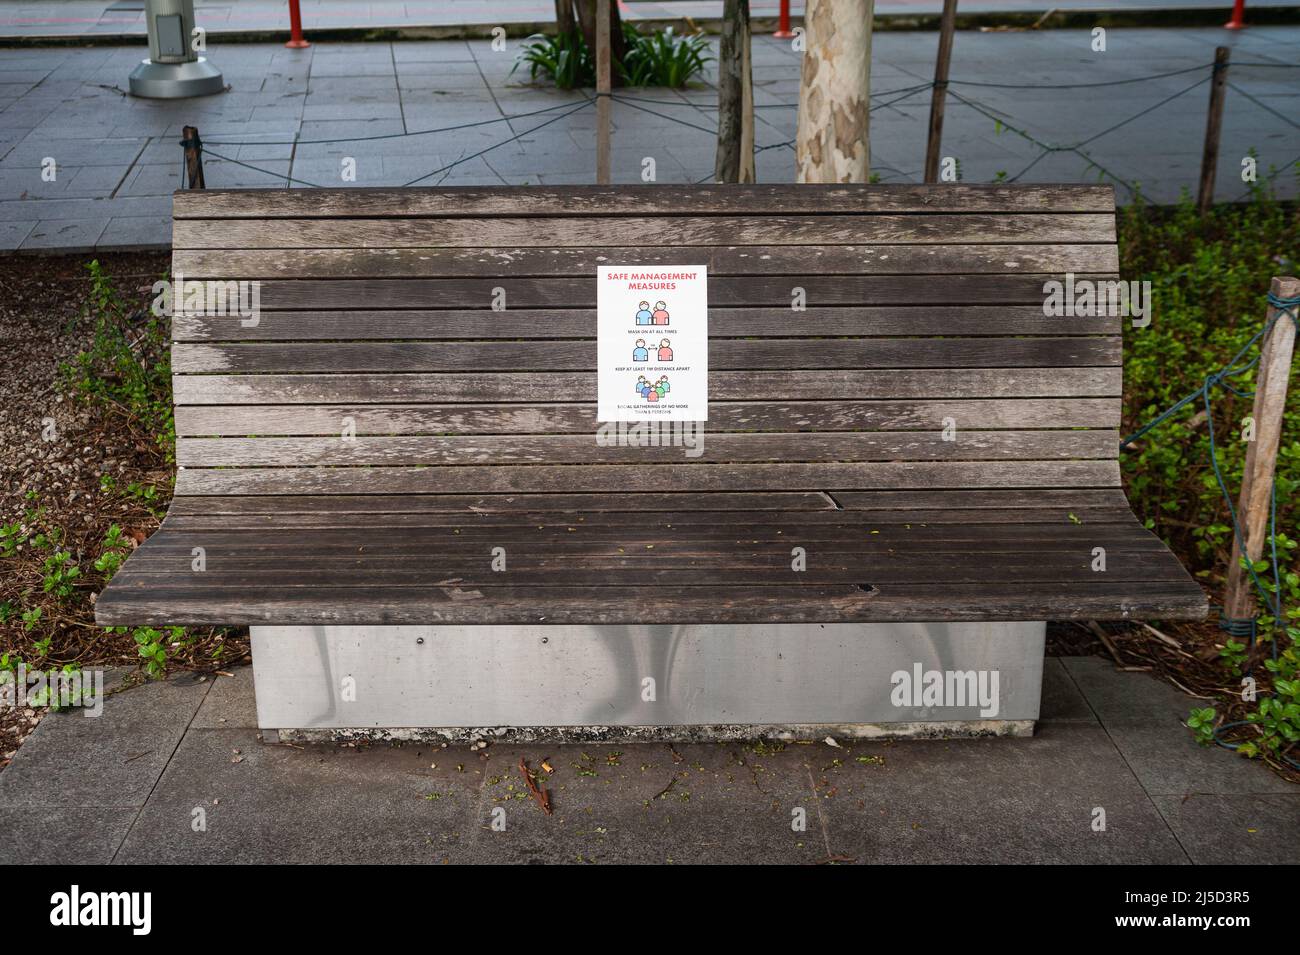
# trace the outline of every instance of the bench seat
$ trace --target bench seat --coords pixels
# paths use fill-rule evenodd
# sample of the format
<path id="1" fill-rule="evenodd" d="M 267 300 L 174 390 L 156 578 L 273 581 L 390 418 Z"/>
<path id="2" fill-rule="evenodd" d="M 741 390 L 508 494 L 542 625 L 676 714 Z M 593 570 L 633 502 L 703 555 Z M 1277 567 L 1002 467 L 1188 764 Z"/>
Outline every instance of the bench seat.
<path id="1" fill-rule="evenodd" d="M 654 510 L 594 509 L 598 502 L 568 502 L 587 509 L 509 509 L 518 499 L 484 497 L 448 501 L 435 496 L 317 497 L 179 499 L 161 529 L 140 548 L 97 607 L 104 623 L 261 624 L 642 624 L 1162 618 L 1206 613 L 1202 591 L 1160 541 L 1137 523 L 1119 491 L 1002 494 L 944 492 L 897 494 L 873 502 L 873 492 L 849 493 L 837 508 L 831 495 L 808 495 L 800 509 L 778 496 L 766 510 L 744 500 L 710 501 L 710 495 L 655 495 Z M 491 570 L 493 547 L 505 548 L 508 573 Z M 805 548 L 807 569 L 797 573 L 790 569 L 793 547 Z M 206 572 L 191 573 L 192 548 L 204 548 Z M 1106 572 L 1093 570 L 1095 547 L 1106 549 Z M 605 508 L 629 506 L 612 499 Z"/>
<path id="2" fill-rule="evenodd" d="M 1204 617 L 1206 597 L 1165 546 L 1137 522 L 1122 492 L 1118 459 L 1123 321 L 1116 312 L 1052 314 L 1045 306 L 1048 282 L 1110 282 L 1119 276 L 1112 189 L 1102 186 L 901 186 L 861 184 L 198 191 L 175 195 L 173 275 L 187 281 L 260 283 L 256 318 L 184 305 L 172 319 L 178 482 L 163 526 L 130 557 L 95 605 L 99 623 L 257 625 L 839 623 Z M 709 415 L 700 447 L 612 445 L 597 438 L 596 269 L 618 264 L 708 266 Z"/>

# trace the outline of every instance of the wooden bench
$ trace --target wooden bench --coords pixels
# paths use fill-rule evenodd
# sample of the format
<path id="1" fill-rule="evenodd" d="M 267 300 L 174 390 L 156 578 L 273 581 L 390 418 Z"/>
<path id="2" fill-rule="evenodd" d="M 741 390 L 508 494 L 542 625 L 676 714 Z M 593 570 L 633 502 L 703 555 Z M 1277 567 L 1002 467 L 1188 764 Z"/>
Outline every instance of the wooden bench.
<path id="1" fill-rule="evenodd" d="M 177 192 L 173 268 L 187 280 L 260 280 L 261 318 L 251 328 L 236 315 L 177 314 L 173 355 L 178 471 L 174 500 L 160 529 L 126 561 L 96 605 L 100 624 L 326 625 L 823 623 L 1204 617 L 1207 599 L 1166 547 L 1134 518 L 1120 485 L 1121 317 L 1046 317 L 1043 283 L 1064 278 L 1114 279 L 1118 266 L 1112 189 L 1099 186 L 776 186 L 474 188 Z M 680 447 L 608 447 L 596 443 L 595 307 L 597 265 L 687 263 L 709 266 L 710 408 L 702 455 L 688 458 Z M 792 550 L 806 549 L 806 571 L 792 570 Z M 806 290 L 806 311 L 791 310 L 794 288 Z M 496 547 L 507 553 L 506 573 L 491 568 Z M 505 289 L 507 309 L 492 310 L 494 289 Z"/>

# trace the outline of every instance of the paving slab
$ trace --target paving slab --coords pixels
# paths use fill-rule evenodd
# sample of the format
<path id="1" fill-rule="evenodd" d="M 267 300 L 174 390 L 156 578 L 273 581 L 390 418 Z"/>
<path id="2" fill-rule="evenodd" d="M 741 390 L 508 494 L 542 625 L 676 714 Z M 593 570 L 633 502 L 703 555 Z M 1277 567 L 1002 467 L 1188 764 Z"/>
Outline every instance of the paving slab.
<path id="1" fill-rule="evenodd" d="M 122 863 L 248 864 L 275 863 L 415 863 L 467 861 L 485 770 L 467 750 L 460 757 L 466 771 L 460 772 L 439 752 L 413 747 L 377 747 L 365 750 L 261 744 L 252 729 L 191 729 L 116 857 Z"/>
<path id="2" fill-rule="evenodd" d="M 1048 658 L 1045 668 L 1042 719 L 1033 738 L 782 744 L 492 745 L 482 751 L 441 745 L 302 746 L 259 741 L 251 667 L 198 684 L 188 677 L 153 683 L 108 698 L 103 718 L 56 713 L 43 720 L 0 778 L 0 862 L 87 861 L 216 863 L 329 862 L 817 863 L 826 861 L 960 863 L 1296 863 L 1300 793 L 1265 770 L 1221 749 L 1200 749 L 1178 722 L 1183 696 L 1144 674 L 1120 672 L 1102 658 Z M 521 758 L 540 774 L 555 813 L 546 816 L 529 796 L 518 766 Z"/>
<path id="3" fill-rule="evenodd" d="M 87 717 L 88 710 L 70 709 L 45 716 L 0 776 L 0 808 L 43 812 L 55 808 L 126 808 L 143 806 L 174 753 L 211 683 L 197 681 L 188 673 L 144 687 L 107 695 L 99 717 Z"/>
<path id="4" fill-rule="evenodd" d="M 1298 859 L 1296 847 L 1300 845 L 1300 792 L 1272 795 L 1231 796 L 1196 793 L 1183 796 L 1156 796 L 1152 799 L 1194 863 L 1201 865 L 1283 864 L 1294 865 Z"/>
<path id="5" fill-rule="evenodd" d="M 1020 864 L 1049 863 L 1092 864 L 1185 863 L 1188 858 L 1100 725 L 1059 722 L 1040 724 L 1034 738 L 898 742 L 891 745 L 852 746 L 851 758 L 830 766 L 827 753 L 818 753 L 822 767 L 815 773 L 833 853 L 869 863 Z M 855 763 L 862 754 L 881 758 L 880 765 Z M 1093 828 L 1099 810 L 1104 811 L 1105 831 Z"/>
<path id="6" fill-rule="evenodd" d="M 805 864 L 826 861 L 827 851 L 803 751 L 830 747 L 630 744 L 623 746 L 490 747 L 488 769 L 472 850 L 473 862 L 507 864 L 546 862 L 649 864 L 708 864 L 742 860 L 755 864 Z M 554 813 L 547 817 L 529 796 L 518 767 L 522 757 L 535 772 L 546 762 L 556 771 L 540 780 L 549 793 Z M 505 829 L 493 829 L 494 820 Z"/>
<path id="7" fill-rule="evenodd" d="M 0 865 L 105 865 L 111 862 L 138 813 L 137 808 L 103 807 L 93 808 L 65 807 L 0 807 Z"/>

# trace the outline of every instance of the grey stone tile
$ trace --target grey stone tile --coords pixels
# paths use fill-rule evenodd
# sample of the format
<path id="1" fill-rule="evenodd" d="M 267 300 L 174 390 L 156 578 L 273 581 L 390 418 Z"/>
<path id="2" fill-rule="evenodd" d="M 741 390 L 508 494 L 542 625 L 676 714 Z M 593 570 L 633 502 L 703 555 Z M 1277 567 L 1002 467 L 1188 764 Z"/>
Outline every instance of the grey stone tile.
<path id="1" fill-rule="evenodd" d="M 1227 796 L 1196 793 L 1186 796 L 1156 796 L 1154 801 L 1195 864 L 1220 865 L 1300 864 L 1300 794 L 1294 791 L 1286 794 L 1245 796 Z"/>
<path id="2" fill-rule="evenodd" d="M 1152 716 L 1147 722 L 1113 722 L 1102 716 L 1103 725 L 1149 794 L 1157 795 L 1185 795 L 1190 793 L 1232 795 L 1262 794 L 1294 792 L 1295 788 L 1258 763 L 1250 763 L 1224 747 L 1199 745 L 1179 717 Z"/>
<path id="3" fill-rule="evenodd" d="M 97 245 L 104 249 L 170 249 L 172 235 L 172 223 L 170 217 L 121 216 L 112 218 L 98 240 Z"/>
<path id="4" fill-rule="evenodd" d="M 94 249 L 100 236 L 108 225 L 109 218 L 90 218 L 73 220 L 66 219 L 48 220 L 40 220 L 21 245 L 21 250 L 38 250 L 61 249 L 69 251 L 89 251 Z"/>
<path id="5" fill-rule="evenodd" d="M 83 808 L 26 807 L 22 808 L 0 808 L 0 865 L 104 865 L 111 861 L 139 810 L 132 808 Z"/>
<path id="6" fill-rule="evenodd" d="M 188 732 L 118 856 L 119 863 L 403 863 L 465 861 L 469 855 L 467 848 L 479 824 L 478 807 L 485 770 L 476 756 L 418 747 L 380 747 L 364 750 L 328 747 L 302 747 L 259 743 L 253 730 L 194 729 Z M 204 809 L 207 831 L 193 831 L 194 809 Z"/>
<path id="7" fill-rule="evenodd" d="M 1111 659 L 1097 656 L 1075 656 L 1058 658 L 1101 721 L 1108 726 L 1128 722 L 1147 724 L 1156 719 L 1183 720 L 1193 706 L 1202 705 L 1202 701 L 1190 697 L 1168 684 L 1142 673 L 1118 673 Z"/>
<path id="8" fill-rule="evenodd" d="M 1154 863 L 1181 864 L 1188 859 L 1101 727 L 1082 723 L 1041 723 L 1035 738 L 900 742 L 890 745 L 854 745 L 840 767 L 824 768 L 816 775 L 832 853 L 871 863 Z M 861 754 L 882 756 L 884 765 L 858 765 L 855 759 Z M 1105 810 L 1106 831 L 1092 830 L 1096 808 Z"/>
<path id="9" fill-rule="evenodd" d="M 212 686 L 195 716 L 191 726 L 196 729 L 214 728 L 231 729 L 248 729 L 257 727 L 256 705 L 254 691 L 253 671 L 251 666 L 240 666 L 230 671 L 232 676 L 215 678 Z"/>
<path id="10" fill-rule="evenodd" d="M 623 746 L 492 747 L 488 750 L 487 781 L 472 858 L 475 863 L 614 862 L 632 864 L 713 863 L 739 860 L 756 863 L 812 863 L 826 859 L 826 844 L 817 820 L 805 749 L 831 754 L 830 748 L 793 746 L 761 756 L 743 745 L 682 745 L 630 744 Z M 517 766 L 522 756 L 536 772 L 545 757 L 556 772 L 541 779 L 550 794 L 554 815 L 546 816 L 528 796 Z M 492 809 L 505 809 L 505 831 L 492 831 Z M 806 812 L 807 829 L 795 832 L 791 825 L 795 808 Z"/>
<path id="11" fill-rule="evenodd" d="M 183 676 L 107 696 L 100 717 L 87 717 L 81 709 L 48 714 L 19 750 L 9 767 L 0 776 L 0 808 L 34 808 L 137 807 L 143 805 L 208 689 L 208 683 L 195 683 L 191 676 Z"/>
<path id="12" fill-rule="evenodd" d="M 12 251 L 18 249 L 37 224 L 36 220 L 0 220 L 0 250 Z"/>
<path id="13" fill-rule="evenodd" d="M 1040 721 L 1097 722 L 1096 716 L 1064 666 L 1061 658 L 1046 657 L 1044 664 L 1040 717 Z"/>

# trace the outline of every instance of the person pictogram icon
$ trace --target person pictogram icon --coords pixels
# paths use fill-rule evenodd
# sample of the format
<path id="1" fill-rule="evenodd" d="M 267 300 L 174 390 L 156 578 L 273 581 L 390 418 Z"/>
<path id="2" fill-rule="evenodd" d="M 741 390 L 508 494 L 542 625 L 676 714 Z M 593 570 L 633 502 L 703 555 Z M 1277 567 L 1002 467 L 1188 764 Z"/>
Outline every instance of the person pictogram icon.
<path id="1" fill-rule="evenodd" d="M 633 352 L 633 362 L 644 362 L 649 360 L 649 353 L 644 339 L 636 339 L 635 346 Z"/>
<path id="2" fill-rule="evenodd" d="M 660 301 L 655 304 L 655 309 L 652 315 L 652 324 L 665 326 L 669 324 L 669 314 L 666 308 L 665 302 Z"/>
<path id="3" fill-rule="evenodd" d="M 663 339 L 660 344 L 657 355 L 658 361 L 664 362 L 673 360 L 673 351 L 669 339 Z"/>
<path id="4" fill-rule="evenodd" d="M 649 308 L 649 302 L 643 301 L 639 303 L 635 319 L 637 325 L 648 325 L 652 324 L 652 313 Z"/>

